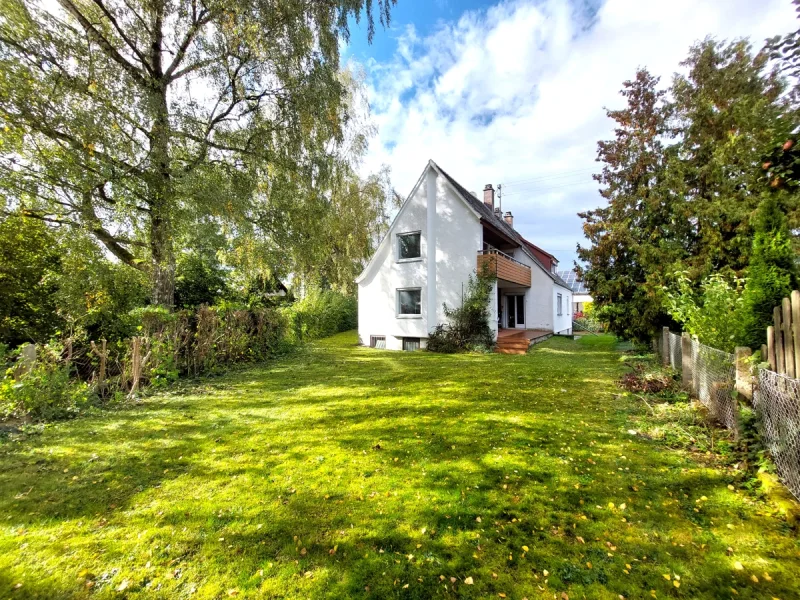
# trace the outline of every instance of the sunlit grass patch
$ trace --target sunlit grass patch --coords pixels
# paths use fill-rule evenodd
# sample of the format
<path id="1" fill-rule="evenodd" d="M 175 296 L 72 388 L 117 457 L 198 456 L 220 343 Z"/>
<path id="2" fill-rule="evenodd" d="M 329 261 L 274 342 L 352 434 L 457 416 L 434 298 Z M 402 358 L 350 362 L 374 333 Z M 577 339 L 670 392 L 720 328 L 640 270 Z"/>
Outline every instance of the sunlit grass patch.
<path id="1" fill-rule="evenodd" d="M 630 435 L 651 412 L 638 398 L 622 396 L 616 382 L 625 370 L 613 337 L 554 338 L 523 356 L 402 353 L 358 348 L 354 334 L 324 340 L 297 355 L 149 398 L 141 405 L 47 427 L 41 435 L 0 444 L 0 597 L 23 598 L 389 598 L 524 598 L 634 598 L 655 597 L 721 598 L 763 598 L 797 597 L 798 544 L 788 524 L 768 514 L 770 507 L 742 490 L 725 463 L 671 445 L 669 436 Z M 658 414 L 659 426 L 690 426 L 678 403 Z"/>

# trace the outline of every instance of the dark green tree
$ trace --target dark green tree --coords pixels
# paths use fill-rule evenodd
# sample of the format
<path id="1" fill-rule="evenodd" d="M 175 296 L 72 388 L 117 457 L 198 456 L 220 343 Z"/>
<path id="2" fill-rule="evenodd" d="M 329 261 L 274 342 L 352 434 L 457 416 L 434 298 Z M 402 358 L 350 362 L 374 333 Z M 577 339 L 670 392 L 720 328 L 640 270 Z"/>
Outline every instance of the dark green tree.
<path id="1" fill-rule="evenodd" d="M 753 240 L 749 267 L 747 273 L 748 277 L 744 292 L 741 321 L 742 327 L 741 343 L 756 349 L 766 342 L 766 329 L 773 321 L 773 309 L 798 286 L 798 267 L 786 216 L 774 194 L 767 194 L 762 199 L 754 219 L 755 233 Z"/>
<path id="2" fill-rule="evenodd" d="M 46 342 L 64 322 L 57 316 L 55 295 L 61 270 L 61 253 L 57 238 L 45 223 L 28 219 L 14 212 L 0 221 L 0 342 L 13 347 L 25 342 Z"/>
<path id="3" fill-rule="evenodd" d="M 578 247 L 578 256 L 584 264 L 577 267 L 591 291 L 599 317 L 607 322 L 612 332 L 629 339 L 646 339 L 663 323 L 670 320 L 661 306 L 662 275 L 677 254 L 681 258 L 680 248 L 675 248 L 672 240 L 679 238 L 673 231 L 675 224 L 663 196 L 665 150 L 663 140 L 669 135 L 668 126 L 669 108 L 664 101 L 665 91 L 657 89 L 660 80 L 641 68 L 634 79 L 624 83 L 621 93 L 628 105 L 622 110 L 607 110 L 607 114 L 615 123 L 615 139 L 598 142 L 598 162 L 603 163 L 603 170 L 594 178 L 603 186 L 599 193 L 607 202 L 606 206 L 579 214 L 584 221 L 583 230 L 591 245 L 587 248 Z"/>
<path id="4" fill-rule="evenodd" d="M 691 225 L 682 241 L 687 251 L 685 266 L 691 280 L 698 282 L 711 274 L 727 270 L 740 275 L 747 266 L 752 245 L 751 217 L 758 206 L 764 185 L 762 168 L 763 155 L 776 139 L 786 139 L 793 126 L 794 109 L 786 96 L 787 86 L 777 66 L 771 66 L 766 52 L 755 53 L 746 39 L 728 43 L 707 39 L 691 47 L 688 58 L 681 64 L 687 71 L 687 75 L 676 75 L 672 87 L 677 142 L 667 164 L 670 191 L 681 197 L 681 202 L 671 204 L 675 219 L 687 221 Z"/>

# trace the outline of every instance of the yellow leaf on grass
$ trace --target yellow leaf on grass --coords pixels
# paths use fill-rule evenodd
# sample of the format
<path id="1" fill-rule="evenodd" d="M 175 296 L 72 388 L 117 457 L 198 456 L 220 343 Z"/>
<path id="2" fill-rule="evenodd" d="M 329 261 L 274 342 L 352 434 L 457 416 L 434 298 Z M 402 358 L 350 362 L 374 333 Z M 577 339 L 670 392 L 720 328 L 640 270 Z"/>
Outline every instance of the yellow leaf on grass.
<path id="1" fill-rule="evenodd" d="M 578 539 L 576 540 L 583 544 L 585 544 L 585 539 L 579 536 L 575 538 Z"/>
<path id="2" fill-rule="evenodd" d="M 737 561 L 734 564 L 734 568 L 737 570 L 743 570 L 744 568 L 741 562 Z"/>
<path id="3" fill-rule="evenodd" d="M 680 583 L 678 580 L 674 580 L 673 583 L 674 587 L 679 588 L 681 584 Z"/>
<path id="4" fill-rule="evenodd" d="M 669 581 L 671 578 L 672 577 L 668 574 L 663 574 L 662 576 L 667 580 Z"/>
<path id="5" fill-rule="evenodd" d="M 464 583 L 467 585 L 473 585 L 474 582 L 472 577 L 467 577 L 466 579 L 465 577 Z"/>
<path id="6" fill-rule="evenodd" d="M 545 577 L 549 576 L 549 571 L 544 569 L 543 574 Z"/>
<path id="7" fill-rule="evenodd" d="M 758 577 L 754 574 L 752 575 L 751 576 L 751 580 L 755 583 L 759 583 L 759 581 Z"/>
<path id="8" fill-rule="evenodd" d="M 525 544 L 524 546 L 523 544 L 522 549 L 524 552 L 528 552 L 529 550 L 529 549 Z"/>
<path id="9" fill-rule="evenodd" d="M 592 569 L 592 564 L 591 562 L 587 562 L 586 564 L 587 568 Z"/>
<path id="10" fill-rule="evenodd" d="M 772 580 L 771 576 L 766 572 L 764 572 L 763 575 L 763 577 L 766 581 L 771 582 Z"/>

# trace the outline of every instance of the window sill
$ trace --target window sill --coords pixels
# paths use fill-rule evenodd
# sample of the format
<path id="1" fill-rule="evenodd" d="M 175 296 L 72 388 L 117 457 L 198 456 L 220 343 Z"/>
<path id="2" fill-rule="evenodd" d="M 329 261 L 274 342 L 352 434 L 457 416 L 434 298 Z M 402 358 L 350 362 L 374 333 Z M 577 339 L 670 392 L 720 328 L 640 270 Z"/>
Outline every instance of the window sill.
<path id="1" fill-rule="evenodd" d="M 421 319 L 423 315 L 411 315 L 399 314 L 395 316 L 398 319 Z"/>
<path id="2" fill-rule="evenodd" d="M 396 263 L 407 263 L 420 262 L 424 259 L 421 257 L 415 257 L 417 258 L 397 259 Z"/>

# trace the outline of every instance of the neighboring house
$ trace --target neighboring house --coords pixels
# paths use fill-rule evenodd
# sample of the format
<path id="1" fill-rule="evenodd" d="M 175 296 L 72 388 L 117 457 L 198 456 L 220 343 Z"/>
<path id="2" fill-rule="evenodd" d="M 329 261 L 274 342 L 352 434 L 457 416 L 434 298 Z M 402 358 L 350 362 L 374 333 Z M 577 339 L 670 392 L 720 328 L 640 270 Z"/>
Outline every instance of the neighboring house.
<path id="1" fill-rule="evenodd" d="M 557 262 L 553 256 L 524 239 L 513 227 L 513 216 L 509 211 L 503 216 L 495 205 L 494 188 L 487 184 L 482 201 L 459 184 L 433 161 L 429 162 L 367 266 L 357 279 L 359 294 L 359 337 L 362 344 L 380 348 L 413 350 L 425 346 L 428 335 L 436 326 L 447 322 L 443 309 L 444 302 L 450 307 L 460 306 L 468 278 L 481 264 L 488 264 L 498 277 L 488 308 L 495 317 L 491 320 L 495 338 L 523 334 L 529 338 L 556 333 L 572 334 L 572 293 L 569 287 L 556 273 Z"/>
<path id="2" fill-rule="evenodd" d="M 585 305 L 593 301 L 588 289 L 583 281 L 579 279 L 575 271 L 561 271 L 557 273 L 570 287 L 573 293 L 572 310 L 574 315 L 582 315 L 585 309 Z"/>

